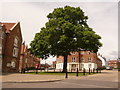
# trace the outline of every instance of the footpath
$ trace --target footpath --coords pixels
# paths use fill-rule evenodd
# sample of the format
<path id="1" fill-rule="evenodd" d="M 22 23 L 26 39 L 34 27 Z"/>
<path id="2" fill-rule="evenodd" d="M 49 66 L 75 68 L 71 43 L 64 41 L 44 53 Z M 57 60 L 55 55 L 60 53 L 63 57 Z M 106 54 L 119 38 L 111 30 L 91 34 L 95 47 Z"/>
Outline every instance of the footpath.
<path id="1" fill-rule="evenodd" d="M 34 74 L 27 74 L 15 73 L 13 74 L 4 74 L 0 76 L 0 79 L 2 79 L 2 82 L 5 83 L 20 83 L 25 82 L 23 83 L 36 82 L 51 82 L 58 81 L 66 79 L 65 76 L 66 75 L 42 75 L 38 74 L 40 75 Z M 117 83 L 118 79 L 118 72 L 116 71 L 106 71 L 106 70 L 104 71 L 103 69 L 102 73 L 95 74 L 86 76 L 77 76 L 79 77 L 73 76 L 68 76 L 68 79 L 79 79 L 83 80 L 81 79 L 92 80 L 101 80 L 112 81 L 116 81 Z M 114 79 L 112 78 L 108 78 L 110 77 L 114 77 Z"/>
<path id="2" fill-rule="evenodd" d="M 59 75 L 44 75 L 30 74 L 24 74 L 16 73 L 14 74 L 8 74 L 0 76 L 1 78 L 2 76 L 2 81 L 3 83 L 7 82 L 7 83 L 11 82 L 12 84 L 12 82 L 14 83 L 18 83 L 21 82 L 19 83 L 23 82 L 26 83 L 24 82 L 28 83 L 26 82 L 49 82 L 61 80 L 65 79 L 65 76 Z"/>

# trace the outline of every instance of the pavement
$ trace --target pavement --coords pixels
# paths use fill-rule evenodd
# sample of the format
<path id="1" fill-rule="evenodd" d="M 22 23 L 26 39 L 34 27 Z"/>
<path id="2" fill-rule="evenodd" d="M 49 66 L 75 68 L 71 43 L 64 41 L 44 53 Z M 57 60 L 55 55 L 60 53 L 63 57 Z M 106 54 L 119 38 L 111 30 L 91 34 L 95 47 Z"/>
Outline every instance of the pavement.
<path id="1" fill-rule="evenodd" d="M 5 82 L 10 83 L 8 82 L 13 83 L 20 83 L 25 82 L 23 83 L 27 82 L 25 83 L 34 82 L 48 82 L 57 81 L 65 79 L 65 77 L 61 75 L 39 75 L 33 74 L 35 75 L 31 74 L 22 74 L 16 73 L 14 74 L 2 75 L 2 82 L 5 83 Z"/>
<path id="2" fill-rule="evenodd" d="M 2 79 L 2 82 L 5 83 L 20 83 L 25 82 L 23 83 L 28 83 L 31 82 L 29 83 L 34 82 L 49 82 L 58 81 L 65 80 L 65 75 L 41 75 L 33 74 L 35 75 L 31 74 L 25 74 L 16 73 L 12 74 L 5 74 L 1 76 L 0 75 L 0 79 Z M 78 76 L 80 77 L 72 76 L 68 76 L 68 79 L 82 79 L 80 80 L 84 79 L 89 80 L 93 80 L 104 81 L 102 80 L 106 81 L 104 80 L 108 81 L 118 82 L 118 74 L 114 73 L 117 71 L 109 71 L 109 72 L 105 70 L 103 70 L 102 73 L 95 74 L 86 76 Z M 112 76 L 115 77 L 114 81 L 111 79 L 113 78 L 108 78 Z M 113 73 L 109 75 L 108 76 L 109 73 Z"/>

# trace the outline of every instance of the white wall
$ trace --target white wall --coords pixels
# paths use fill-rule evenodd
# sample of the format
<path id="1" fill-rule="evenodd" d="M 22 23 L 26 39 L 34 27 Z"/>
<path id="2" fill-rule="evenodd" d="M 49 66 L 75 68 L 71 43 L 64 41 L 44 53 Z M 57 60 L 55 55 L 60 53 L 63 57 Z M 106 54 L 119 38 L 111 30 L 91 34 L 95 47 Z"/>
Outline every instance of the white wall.
<path id="1" fill-rule="evenodd" d="M 63 69 L 63 63 L 59 63 L 57 64 L 56 65 L 56 69 Z"/>
<path id="2" fill-rule="evenodd" d="M 84 65 L 83 69 L 84 68 L 88 70 L 89 68 L 89 64 L 91 64 L 91 69 L 95 68 L 96 69 L 97 68 L 97 64 L 93 63 L 80 63 Z"/>
<path id="3" fill-rule="evenodd" d="M 102 61 L 102 66 L 106 66 L 107 64 L 107 62 L 100 56 L 97 57 Z"/>
<path id="4" fill-rule="evenodd" d="M 83 69 L 84 68 L 88 70 L 89 68 L 89 64 L 91 64 L 91 68 L 93 69 L 94 67 L 96 69 L 97 68 L 97 64 L 93 63 L 81 63 L 79 64 L 81 65 L 82 64 L 84 65 Z M 63 63 L 59 63 L 57 64 L 56 65 L 56 69 L 63 69 Z M 68 63 L 67 66 L 68 71 L 70 69 L 69 64 L 70 64 L 72 63 Z M 79 65 L 77 62 L 76 64 L 78 64 Z"/>

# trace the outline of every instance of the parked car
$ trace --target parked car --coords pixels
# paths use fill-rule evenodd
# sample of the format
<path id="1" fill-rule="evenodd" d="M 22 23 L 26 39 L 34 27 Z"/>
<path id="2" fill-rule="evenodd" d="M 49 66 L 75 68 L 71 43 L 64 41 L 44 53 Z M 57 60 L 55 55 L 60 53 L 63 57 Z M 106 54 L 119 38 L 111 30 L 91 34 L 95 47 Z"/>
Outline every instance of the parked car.
<path id="1" fill-rule="evenodd" d="M 109 66 L 108 67 L 107 65 L 106 70 L 112 70 L 113 68 Z"/>
<path id="2" fill-rule="evenodd" d="M 45 67 L 38 67 L 38 70 L 45 70 Z"/>
<path id="3" fill-rule="evenodd" d="M 50 67 L 48 67 L 48 70 L 54 70 L 56 68 Z"/>

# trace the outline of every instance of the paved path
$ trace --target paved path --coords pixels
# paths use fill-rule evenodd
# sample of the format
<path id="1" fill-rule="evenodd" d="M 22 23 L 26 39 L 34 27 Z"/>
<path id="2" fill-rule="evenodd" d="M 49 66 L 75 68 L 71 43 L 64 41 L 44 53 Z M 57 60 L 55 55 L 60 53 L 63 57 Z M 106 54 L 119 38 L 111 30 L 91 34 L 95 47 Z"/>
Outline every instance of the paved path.
<path id="1" fill-rule="evenodd" d="M 64 76 L 60 75 L 62 76 L 56 75 L 41 75 L 33 74 L 35 75 L 31 74 L 11 74 L 7 75 L 3 75 L 2 78 L 2 82 L 34 82 L 47 81 L 53 81 L 58 80 L 56 81 L 60 80 L 63 80 L 64 78 Z"/>
<path id="2" fill-rule="evenodd" d="M 77 77 L 73 76 L 69 76 L 69 78 L 68 79 L 64 79 L 64 76 L 59 76 L 61 77 L 55 76 L 54 78 L 58 79 L 59 77 L 59 80 L 58 81 L 44 82 L 40 82 L 38 81 L 26 83 L 25 82 L 23 83 L 9 83 L 5 82 L 7 83 L 4 82 L 3 84 L 3 88 L 29 88 L 27 87 L 32 88 L 118 88 L 118 72 L 116 71 L 108 71 L 110 70 L 106 71 L 107 70 L 103 71 L 103 73 L 93 75 L 87 76 Z M 47 75 L 40 76 L 36 75 L 39 77 L 44 80 L 48 78 L 52 78 L 54 77 L 49 75 L 48 76 L 47 78 Z M 30 77 L 32 77 L 31 75 Z M 26 78 L 28 78 L 27 76 Z M 60 80 L 61 79 L 63 80 Z"/>

